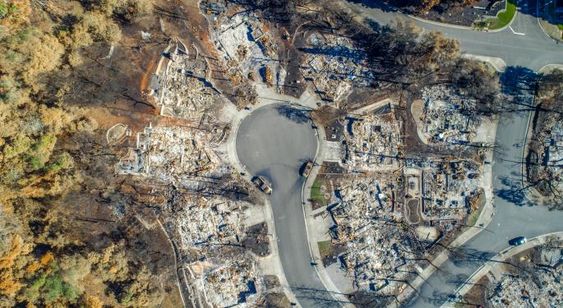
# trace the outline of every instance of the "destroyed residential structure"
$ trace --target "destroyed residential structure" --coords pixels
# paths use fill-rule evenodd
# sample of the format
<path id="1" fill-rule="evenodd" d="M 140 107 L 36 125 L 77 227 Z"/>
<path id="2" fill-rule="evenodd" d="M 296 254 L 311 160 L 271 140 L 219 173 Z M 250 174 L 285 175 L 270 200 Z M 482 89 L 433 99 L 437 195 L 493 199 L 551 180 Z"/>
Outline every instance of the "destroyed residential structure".
<path id="1" fill-rule="evenodd" d="M 208 301 L 215 307 L 228 307 L 232 306 L 247 307 L 253 307 L 253 303 L 258 299 L 257 293 L 263 291 L 256 287 L 261 285 L 256 283 L 257 276 L 256 273 L 257 269 L 255 264 L 251 258 L 242 258 L 230 261 L 226 264 L 222 264 L 216 268 L 209 269 L 204 275 L 203 285 L 202 289 L 205 290 Z"/>
<path id="2" fill-rule="evenodd" d="M 379 109 L 375 112 L 362 116 L 349 116 L 347 119 L 346 140 L 344 148 L 346 152 L 344 155 L 345 164 L 352 172 L 367 172 L 385 169 L 399 169 L 400 149 L 402 147 L 401 130 L 401 123 L 396 116 L 393 107 L 389 104 Z"/>
<path id="3" fill-rule="evenodd" d="M 463 221 L 468 214 L 477 210 L 479 206 L 477 198 L 482 195 L 480 165 L 470 160 L 456 160 L 438 161 L 434 160 L 429 162 L 425 167 L 420 169 L 420 176 L 416 177 L 418 186 L 420 185 L 421 196 L 420 200 L 421 212 L 425 219 L 439 224 L 443 221 L 451 220 L 456 221 Z"/>
<path id="4" fill-rule="evenodd" d="M 188 248 L 197 248 L 203 245 L 226 244 L 237 243 L 244 236 L 243 207 L 243 202 L 235 202 L 217 197 L 185 196 L 181 202 L 182 211 L 180 213 L 178 227 L 181 235 L 182 247 Z"/>
<path id="5" fill-rule="evenodd" d="M 118 173 L 149 177 L 166 187 L 172 187 L 172 196 L 163 199 L 159 205 L 162 211 L 169 212 L 164 223 L 169 233 L 178 235 L 181 254 L 185 256 L 185 270 L 191 273 L 191 285 L 204 287 L 198 291 L 204 294 L 207 302 L 216 308 L 227 303 L 234 305 L 240 303 L 251 306 L 258 298 L 256 290 L 261 287 L 254 282 L 260 281 L 260 276 L 255 267 L 256 257 L 243 247 L 242 242 L 246 235 L 247 228 L 244 222 L 245 209 L 253 205 L 245 201 L 229 198 L 226 190 L 236 191 L 235 184 L 222 183 L 216 179 L 228 179 L 229 169 L 215 153 L 214 144 L 208 138 L 214 139 L 214 134 L 206 131 L 180 126 L 148 126 L 137 137 L 137 149 L 129 149 L 129 154 L 117 164 Z M 224 247 L 240 247 L 226 253 L 216 251 Z M 242 263 L 234 266 L 232 259 Z M 212 265 L 201 266 L 203 261 Z"/>
<path id="6" fill-rule="evenodd" d="M 327 210 L 332 220 L 332 225 L 329 229 L 333 245 L 342 245 L 345 251 L 337 256 L 341 267 L 352 280 L 356 288 L 374 291 L 381 295 L 397 295 L 409 287 L 406 283 L 416 276 L 415 272 L 427 266 L 438 247 L 437 242 L 447 243 L 452 240 L 463 226 L 473 222 L 468 222 L 469 218 L 483 205 L 481 166 L 470 160 L 456 160 L 425 158 L 421 159 L 406 159 L 402 168 L 391 169 L 384 164 L 374 163 L 370 172 L 363 175 L 356 173 L 352 176 L 343 176 L 335 182 Z"/>
<path id="7" fill-rule="evenodd" d="M 527 170 L 528 181 L 536 187 L 540 194 L 548 199 L 559 198 L 563 189 L 563 119 L 562 115 L 541 113 L 539 116 L 538 122 L 534 128 L 534 138 L 531 140 L 527 160 Z"/>
<path id="8" fill-rule="evenodd" d="M 202 1 L 200 7 L 209 23 L 209 37 L 217 52 L 204 55 L 194 46 L 176 40 L 166 49 L 150 82 L 150 92 L 165 119 L 137 133 L 135 147 L 130 149 L 116 166 L 117 174 L 150 177 L 169 189 L 170 193 L 159 207 L 170 216 L 164 221 L 165 230 L 177 237 L 173 244 L 178 253 L 178 272 L 185 276 L 189 287 L 201 294 L 208 305 L 215 307 L 233 306 L 258 307 L 265 294 L 261 258 L 271 253 L 269 247 L 250 248 L 257 240 L 250 238 L 246 211 L 254 206 L 248 198 L 228 195 L 227 191 L 234 188 L 236 194 L 241 176 L 225 158 L 225 140 L 230 131 L 230 126 L 218 120 L 227 113 L 242 109 L 238 101 L 232 106 L 226 96 L 233 101 L 242 95 L 246 104 L 253 104 L 245 95 L 269 86 L 282 93 L 287 73 L 278 58 L 276 42 L 271 30 L 253 10 L 244 10 L 227 2 Z M 343 116 L 339 113 L 324 124 L 327 142 L 324 160 L 334 165 L 339 176 L 317 190 L 323 213 L 329 215 L 331 243 L 342 248 L 334 258 L 357 290 L 368 290 L 386 296 L 397 296 L 409 288 L 409 284 L 428 263 L 440 243 L 449 242 L 483 203 L 483 167 L 469 159 L 453 159 L 431 154 L 413 158 L 405 154 L 403 112 L 399 104 L 389 98 L 372 104 L 355 103 L 361 107 Z M 336 111 L 354 87 L 373 85 L 373 79 L 366 63 L 365 53 L 355 47 L 352 39 L 336 34 L 305 31 L 298 47 L 300 63 L 294 66 L 321 101 L 333 103 Z M 418 130 L 429 145 L 472 143 L 482 120 L 474 114 L 476 102 L 457 94 L 445 85 L 423 89 L 423 105 Z M 268 242 L 266 222 L 257 220 L 266 227 L 257 246 Z M 217 112 L 226 105 L 225 114 Z"/>
<path id="9" fill-rule="evenodd" d="M 194 128 L 189 129 L 179 126 L 159 126 L 153 128 L 152 124 L 137 134 L 137 143 L 135 149 L 130 149 L 126 157 L 122 158 L 116 167 L 118 173 L 150 176 L 163 181 L 171 181 L 183 178 L 189 178 L 196 175 L 209 175 L 227 167 L 223 164 L 213 148 L 215 140 L 221 139 L 221 131 L 210 131 Z"/>
<path id="10" fill-rule="evenodd" d="M 401 222 L 400 204 L 396 199 L 397 187 L 394 183 L 392 172 L 391 174 L 379 174 L 375 177 L 355 177 L 341 181 L 338 188 L 339 201 L 329 207 L 329 211 L 334 223 L 330 230 L 335 244 L 344 244 L 346 252 L 338 257 L 341 265 L 353 280 L 356 288 L 375 291 L 383 295 L 395 295 L 403 291 L 407 285 L 403 282 L 411 279 L 417 257 L 421 254 L 420 250 L 413 249 L 418 245 L 415 233 L 406 231 L 408 227 Z"/>
<path id="11" fill-rule="evenodd" d="M 212 143 L 199 143 L 194 134 L 202 134 L 199 138 L 205 138 L 204 132 L 179 126 L 148 126 L 140 135 L 137 149 L 128 151 L 130 155 L 121 160 L 117 167 L 118 171 L 123 174 L 151 177 L 156 186 L 156 191 L 151 193 L 154 197 L 144 201 L 150 203 L 157 202 L 156 206 L 164 213 L 164 225 L 169 234 L 175 234 L 178 239 L 177 249 L 182 257 L 181 270 L 186 276 L 187 283 L 201 295 L 210 306 L 221 307 L 226 304 L 252 307 L 254 302 L 259 300 L 261 276 L 256 267 L 257 257 L 243 246 L 248 229 L 245 223 L 245 210 L 253 205 L 230 195 L 225 191 L 236 191 L 238 183 L 221 183 L 228 179 L 228 169 L 217 156 L 210 158 L 206 155 L 213 155 Z M 135 167 L 140 173 L 124 172 L 124 166 L 130 166 L 137 161 L 145 162 Z M 156 197 L 164 193 L 168 195 L 164 198 Z M 165 192 L 157 193 L 164 188 Z"/>
<path id="12" fill-rule="evenodd" d="M 301 48 L 303 55 L 303 62 L 301 72 L 305 80 L 310 81 L 315 91 L 323 101 L 334 102 L 346 96 L 353 86 L 367 85 L 370 81 L 370 71 L 366 68 L 365 61 L 365 53 L 361 50 L 357 49 L 349 38 L 331 34 L 315 32 L 308 36 L 305 47 Z"/>
<path id="13" fill-rule="evenodd" d="M 210 65 L 206 57 L 200 55 L 196 47 L 192 46 L 187 47 L 180 40 L 175 43 L 170 45 L 163 54 L 158 65 L 157 71 L 152 77 L 150 83 L 151 93 L 156 99 L 160 108 L 160 114 L 166 116 L 191 120 L 197 123 L 200 119 L 221 101 L 220 93 L 210 80 Z"/>
<path id="14" fill-rule="evenodd" d="M 209 258 L 205 258 L 193 262 L 186 267 L 186 273 L 193 281 L 190 286 L 198 293 L 203 295 L 205 306 L 214 307 L 254 307 L 265 287 L 264 279 L 260 276 L 255 261 L 251 255 L 242 253 L 244 254 L 233 255 L 227 260 L 227 256 L 220 256 Z"/>
<path id="15" fill-rule="evenodd" d="M 221 196 L 206 197 L 190 195 L 182 195 L 178 201 L 179 211 L 174 219 L 170 221 L 171 228 L 176 230 L 180 237 L 180 248 L 187 257 L 186 271 L 193 276 L 192 284 L 200 293 L 205 294 L 206 301 L 214 307 L 220 307 L 238 305 L 252 307 L 253 303 L 258 299 L 259 289 L 262 288 L 260 274 L 256 267 L 256 260 L 253 254 L 241 248 L 247 228 L 244 222 L 244 209 L 252 204 L 231 201 Z"/>
<path id="16" fill-rule="evenodd" d="M 211 68 L 207 58 L 194 47 L 177 40 L 164 51 L 155 73 L 151 78 L 149 93 L 160 108 L 160 117 L 156 124 L 149 123 L 143 130 L 129 134 L 135 141 L 134 147 L 128 148 L 116 166 L 116 173 L 127 176 L 150 178 L 153 188 L 147 189 L 148 198 L 136 198 L 152 205 L 162 214 L 163 226 L 171 238 L 177 257 L 179 275 L 196 302 L 205 306 L 218 307 L 230 306 L 253 307 L 264 298 L 263 275 L 257 266 L 260 258 L 270 254 L 268 238 L 261 233 L 259 239 L 251 238 L 246 222 L 248 209 L 257 206 L 249 202 L 249 183 L 245 186 L 224 156 L 224 143 L 230 131 L 229 125 L 220 121 L 219 112 L 228 102 L 210 80 Z M 263 232 L 268 233 L 266 225 Z"/>
<path id="17" fill-rule="evenodd" d="M 275 48 L 274 41 L 265 24 L 263 24 L 256 14 L 251 12 L 243 13 L 236 12 L 238 8 L 232 7 L 224 14 L 208 16 L 213 31 L 210 31 L 211 38 L 217 50 L 221 52 L 222 57 L 219 59 L 226 70 L 222 74 L 229 79 L 234 87 L 241 85 L 245 80 L 260 81 L 268 85 L 279 85 L 283 84 L 285 76 L 285 71 L 281 68 L 277 62 L 272 59 L 276 53 Z"/>
<path id="18" fill-rule="evenodd" d="M 441 85 L 425 88 L 422 93 L 423 107 L 421 119 L 417 119 L 422 126 L 418 128 L 427 143 L 457 145 L 461 145 L 473 142 L 478 128 L 482 121 L 481 116 L 477 115 L 476 111 L 477 101 L 468 97 L 459 95 L 452 88 Z"/>
<path id="19" fill-rule="evenodd" d="M 557 190 L 559 191 L 563 190 L 563 126 L 563 122 L 560 121 L 556 123 L 551 131 L 551 135 L 549 139 L 550 140 L 546 140 L 545 145 L 546 148 L 543 160 L 553 178 L 558 180 L 556 184 Z"/>
<path id="20" fill-rule="evenodd" d="M 466 302 L 479 303 L 485 303 L 491 307 L 505 307 L 509 306 L 520 307 L 561 307 L 563 303 L 563 296 L 561 292 L 561 280 L 563 276 L 563 241 L 553 238 L 538 246 L 523 251 L 503 262 L 499 262 L 491 266 L 491 270 L 485 274 L 481 280 L 464 295 Z"/>
<path id="21" fill-rule="evenodd" d="M 506 274 L 497 282 L 495 288 L 499 289 L 490 300 L 491 307 L 505 307 L 508 305 L 512 305 L 520 307 L 530 306 L 549 307 L 561 307 L 563 304 L 563 299 L 560 294 L 559 281 L 562 275 L 561 270 L 561 266 L 559 266 L 559 273 L 556 274 L 539 271 L 536 279 L 538 283 L 534 283 L 525 277 Z"/>

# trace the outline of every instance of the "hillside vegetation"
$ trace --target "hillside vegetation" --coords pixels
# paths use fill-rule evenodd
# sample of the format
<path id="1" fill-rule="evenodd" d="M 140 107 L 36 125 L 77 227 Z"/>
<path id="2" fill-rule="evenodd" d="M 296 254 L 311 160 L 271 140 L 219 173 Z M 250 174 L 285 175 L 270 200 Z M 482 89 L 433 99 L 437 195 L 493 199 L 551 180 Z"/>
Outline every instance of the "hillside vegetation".
<path id="1" fill-rule="evenodd" d="M 54 1 L 0 1 L 0 113 L 0 306 L 7 307 L 17 305 L 59 307 L 76 305 L 102 308 L 102 304 L 138 307 L 159 305 L 165 295 L 161 282 L 155 281 L 155 270 L 150 268 L 138 257 L 127 251 L 130 244 L 125 238 L 118 222 L 109 224 L 90 234 L 76 225 L 81 216 L 91 215 L 100 209 L 96 205 L 100 185 L 96 179 L 97 175 L 89 169 L 97 154 L 98 123 L 90 114 L 90 106 L 101 98 L 91 95 L 102 86 L 90 69 L 92 64 L 102 66 L 103 58 L 96 55 L 101 50 L 107 52 L 126 39 L 125 30 L 138 19 L 151 14 L 153 6 L 151 1 L 116 0 Z M 115 88 L 105 87 L 104 99 L 111 97 L 115 100 L 124 95 L 118 83 Z M 88 203 L 79 204 L 78 194 L 92 202 L 92 208 L 85 208 L 81 214 L 75 211 L 79 206 L 87 207 Z M 101 194 L 102 199 L 120 198 L 119 192 Z M 128 72 L 113 72 L 124 75 Z"/>

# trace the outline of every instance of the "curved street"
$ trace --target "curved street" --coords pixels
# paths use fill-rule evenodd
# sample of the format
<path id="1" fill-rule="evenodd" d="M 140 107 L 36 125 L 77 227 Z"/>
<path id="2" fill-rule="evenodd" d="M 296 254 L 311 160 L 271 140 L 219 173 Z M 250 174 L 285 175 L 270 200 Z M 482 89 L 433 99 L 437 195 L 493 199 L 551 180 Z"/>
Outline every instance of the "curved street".
<path id="1" fill-rule="evenodd" d="M 237 136 L 236 149 L 240 161 L 252 175 L 262 175 L 271 181 L 273 190 L 272 195 L 268 198 L 273 211 L 281 262 L 288 282 L 299 303 L 304 307 L 323 307 L 338 306 L 322 284 L 311 262 L 301 198 L 301 194 L 304 178 L 300 177 L 298 171 L 300 167 L 305 161 L 314 159 L 317 148 L 317 138 L 307 114 L 285 104 L 274 104 L 259 108 L 251 113 L 240 125 Z"/>
<path id="2" fill-rule="evenodd" d="M 508 66 L 520 66 L 536 70 L 548 64 L 563 64 L 563 46 L 547 36 L 539 26 L 536 16 L 536 0 L 519 0 L 518 5 L 518 12 L 510 27 L 497 32 L 485 32 L 459 28 L 413 19 L 399 12 L 383 7 L 375 1 L 359 1 L 367 4 L 363 5 L 346 2 L 345 6 L 355 15 L 374 20 L 381 24 L 388 25 L 400 20 L 406 21 L 410 20 L 415 22 L 418 26 L 427 31 L 438 31 L 459 41 L 463 52 L 472 54 L 502 58 Z"/>
<path id="3" fill-rule="evenodd" d="M 311 264 L 301 197 L 301 191 L 304 181 L 298 174 L 298 169 L 305 160 L 314 158 L 317 142 L 309 120 L 299 119 L 280 111 L 279 107 L 285 105 L 270 105 L 256 110 L 241 124 L 237 138 L 237 151 L 240 161 L 252 174 L 263 175 L 272 181 L 274 191 L 270 199 L 274 214 L 281 260 L 287 279 L 300 304 L 305 307 L 325 307 L 336 304 L 319 279 L 315 269 Z M 496 136 L 498 148 L 493 161 L 493 177 L 495 214 L 490 224 L 482 231 L 462 246 L 452 251 L 448 259 L 422 286 L 419 295 L 409 303 L 414 307 L 436 307 L 447 301 L 472 273 L 493 256 L 507 247 L 509 239 L 522 234 L 529 238 L 561 230 L 562 212 L 550 212 L 546 207 L 524 206 L 519 202 L 518 189 L 522 184 L 522 166 L 523 152 L 531 111 L 522 111 L 502 114 Z M 519 1 L 519 12 L 509 28 L 493 33 L 479 32 L 415 20 L 422 29 L 444 32 L 448 36 L 459 40 L 464 53 L 502 58 L 509 67 L 522 67 L 536 71 L 548 64 L 563 64 L 563 46 L 557 44 L 543 33 L 533 13 L 536 9 L 536 1 Z M 377 8 L 367 8 L 358 4 L 346 3 L 346 7 L 355 15 L 375 20 L 383 24 L 409 17 L 393 11 Z M 533 106 L 533 95 L 520 95 L 520 103 Z M 511 70 L 508 74 L 518 74 L 519 70 Z"/>
<path id="4" fill-rule="evenodd" d="M 496 141 L 499 151 L 494 155 L 493 168 L 493 179 L 495 215 L 489 225 L 476 236 L 450 254 L 449 258 L 422 286 L 419 294 L 409 305 L 415 307 L 436 307 L 447 301 L 457 288 L 464 284 L 467 278 L 490 258 L 507 247 L 509 239 L 521 235 L 532 238 L 543 234 L 562 230 L 563 213 L 549 211 L 546 207 L 521 205 L 518 188 L 522 186 L 522 176 L 523 146 L 526 142 L 529 119 L 532 115 L 533 111 L 506 113 L 501 116 L 496 135 Z M 420 20 L 414 20 L 417 25 L 427 31 L 438 31 L 459 41 L 462 51 L 466 53 L 502 58 L 509 67 L 523 67 L 536 71 L 548 64 L 563 64 L 563 47 L 544 34 L 538 23 L 535 12 L 537 4 L 535 0 L 518 1 L 518 12 L 511 25 L 501 31 L 491 33 L 474 31 L 436 24 Z M 409 17 L 385 8 L 369 8 L 355 4 L 348 5 L 354 14 L 375 20 L 383 24 L 389 24 L 400 19 L 405 20 Z M 533 106 L 533 95 L 520 95 L 520 103 Z M 511 70 L 516 74 L 522 70 Z M 508 76 L 513 79 L 520 76 Z"/>
<path id="5" fill-rule="evenodd" d="M 526 135 L 529 119 L 532 115 L 532 110 L 519 112 L 506 113 L 501 116 L 496 135 L 496 141 L 499 151 L 494 155 L 493 168 L 493 179 L 495 215 L 487 228 L 450 254 L 449 259 L 422 285 L 419 295 L 409 304 L 414 307 L 434 307 L 444 303 L 464 281 L 487 260 L 508 246 L 507 240 L 516 236 L 523 235 L 529 238 L 548 233 L 562 230 L 560 223 L 563 219 L 563 213 L 550 211 L 545 207 L 520 205 L 518 188 L 522 186 L 522 172 L 523 150 L 522 145 L 526 144 Z M 510 27 L 494 33 L 481 32 L 436 24 L 420 20 L 414 20 L 417 25 L 427 31 L 438 31 L 459 41 L 463 52 L 480 55 L 502 58 L 509 67 L 523 67 L 536 71 L 548 64 L 563 64 L 563 47 L 544 34 L 536 19 L 536 0 L 518 1 L 518 12 Z M 367 7 L 355 4 L 347 4 L 353 13 L 376 21 L 383 24 L 389 24 L 400 19 L 405 20 L 410 18 L 386 8 L 368 8 L 372 1 L 363 1 L 368 3 Z M 520 96 L 520 102 L 533 107 L 533 96 L 529 94 Z M 520 70 L 512 70 L 516 74 Z"/>
<path id="6" fill-rule="evenodd" d="M 450 254 L 449 259 L 423 284 L 418 297 L 410 305 L 414 307 L 434 307 L 445 302 L 466 280 L 475 271 L 489 259 L 508 246 L 508 240 L 521 235 L 531 238 L 547 233 L 561 231 L 562 212 L 553 212 L 542 206 L 523 206 L 512 200 L 499 196 L 503 192 L 516 195 L 513 184 L 521 185 L 522 176 L 521 172 L 522 168 L 521 162 L 523 150 L 521 146 L 525 141 L 529 112 L 522 112 L 501 117 L 497 132 L 497 143 L 501 149 L 499 153 L 495 153 L 493 165 L 493 183 L 495 194 L 495 214 L 489 225 L 476 236 Z"/>

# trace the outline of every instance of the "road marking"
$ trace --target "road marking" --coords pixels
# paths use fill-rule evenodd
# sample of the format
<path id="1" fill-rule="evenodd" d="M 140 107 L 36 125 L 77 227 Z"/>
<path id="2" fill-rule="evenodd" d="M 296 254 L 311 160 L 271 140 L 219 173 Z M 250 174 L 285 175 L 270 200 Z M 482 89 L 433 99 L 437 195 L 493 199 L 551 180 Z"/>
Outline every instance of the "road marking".
<path id="1" fill-rule="evenodd" d="M 513 33 L 513 34 L 518 35 L 524 36 L 527 34 L 520 32 L 516 32 L 510 25 L 509 28 Z"/>

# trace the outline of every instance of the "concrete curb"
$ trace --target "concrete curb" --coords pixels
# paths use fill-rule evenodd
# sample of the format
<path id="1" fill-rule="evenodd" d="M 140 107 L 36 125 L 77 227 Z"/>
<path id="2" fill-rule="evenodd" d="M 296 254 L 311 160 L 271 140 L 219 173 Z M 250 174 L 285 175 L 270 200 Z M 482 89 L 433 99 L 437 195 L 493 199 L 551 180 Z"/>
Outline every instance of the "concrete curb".
<path id="1" fill-rule="evenodd" d="M 563 240 L 563 231 L 559 231 L 538 236 L 531 239 L 525 244 L 520 246 L 510 246 L 504 249 L 491 259 L 491 261 L 503 261 L 519 253 L 543 244 L 551 237 L 556 237 L 561 240 Z M 455 294 L 457 298 L 464 296 L 473 286 L 477 282 L 493 268 L 490 261 L 483 265 L 468 278 L 461 287 L 456 290 Z M 445 303 L 442 307 L 444 307 L 449 304 Z"/>
<path id="2" fill-rule="evenodd" d="M 545 12 L 545 1 L 541 1 L 544 6 L 543 5 L 542 9 L 540 13 L 540 1 L 538 0 L 536 3 L 536 20 L 539 27 L 546 36 L 547 37 L 555 41 L 555 42 L 563 40 L 562 38 L 555 38 L 548 34 L 544 27 L 542 25 L 541 19 L 542 19 L 544 15 L 543 12 Z"/>
<path id="3" fill-rule="evenodd" d="M 340 290 L 335 285 L 323 266 L 316 236 L 310 232 L 313 214 L 312 205 L 307 197 L 310 195 L 311 187 L 316 179 L 322 165 L 324 161 L 324 157 L 326 134 L 323 127 L 317 125 L 317 151 L 314 160 L 314 166 L 306 180 L 302 188 L 302 194 L 301 192 L 306 231 L 307 229 L 307 239 L 311 257 L 317 264 L 315 269 L 321 282 L 328 291 L 331 292 L 332 296 L 345 307 L 353 307 L 353 306 Z"/>
<path id="4" fill-rule="evenodd" d="M 491 32 L 492 33 L 496 32 L 500 32 L 506 29 L 511 26 L 514 21 L 516 18 L 518 14 L 518 6 L 516 6 L 516 11 L 513 17 L 508 24 L 501 28 L 493 30 L 487 30 L 487 32 Z M 508 3 L 508 1 L 506 1 L 504 11 L 506 11 Z M 497 15 L 498 17 L 498 12 Z M 499 12 L 500 14 L 500 11 Z"/>
<path id="5" fill-rule="evenodd" d="M 472 31 L 476 31 L 473 27 L 457 25 L 448 23 L 439 22 L 426 19 L 412 15 L 404 15 L 420 22 L 434 25 L 448 28 L 464 30 Z"/>
<path id="6" fill-rule="evenodd" d="M 451 242 L 449 246 L 453 248 L 459 247 L 463 245 L 472 238 L 488 227 L 494 215 L 494 194 L 491 187 L 485 187 L 486 202 L 477 219 L 474 226 L 470 226 L 469 229 L 463 232 Z M 434 274 L 439 267 L 449 259 L 449 250 L 444 250 L 439 253 L 432 259 L 431 263 L 422 270 L 411 284 L 415 290 L 411 289 L 400 294 L 397 299 L 401 302 L 409 298 L 413 295 L 413 292 L 417 293 L 421 286 L 425 283 L 428 278 Z M 491 181 L 493 176 L 492 168 L 492 164 L 483 165 L 486 170 L 485 174 L 489 176 Z M 493 151 L 489 151 L 485 160 L 493 162 Z M 496 133 L 499 119 L 495 119 L 495 135 L 494 139 L 496 140 Z"/>
<path id="7" fill-rule="evenodd" d="M 549 73 L 555 70 L 563 70 L 563 64 L 547 64 L 538 70 L 539 73 Z"/>
<path id="8" fill-rule="evenodd" d="M 507 64 L 506 63 L 502 58 L 496 57 L 485 56 L 467 53 L 465 53 L 460 56 L 463 58 L 470 59 L 484 62 L 489 64 L 498 72 L 504 72 L 506 68 Z"/>
<path id="9" fill-rule="evenodd" d="M 447 28 L 458 29 L 462 30 L 482 32 L 489 33 L 501 32 L 510 27 L 513 22 L 518 14 L 518 8 L 513 17 L 509 23 L 503 27 L 498 29 L 490 30 L 480 30 L 473 27 L 467 26 L 463 26 L 452 24 L 433 21 L 429 20 L 419 17 L 411 15 L 405 15 L 411 18 L 420 22 L 434 25 Z M 505 1 L 505 8 L 498 12 L 506 11 L 507 3 Z"/>

